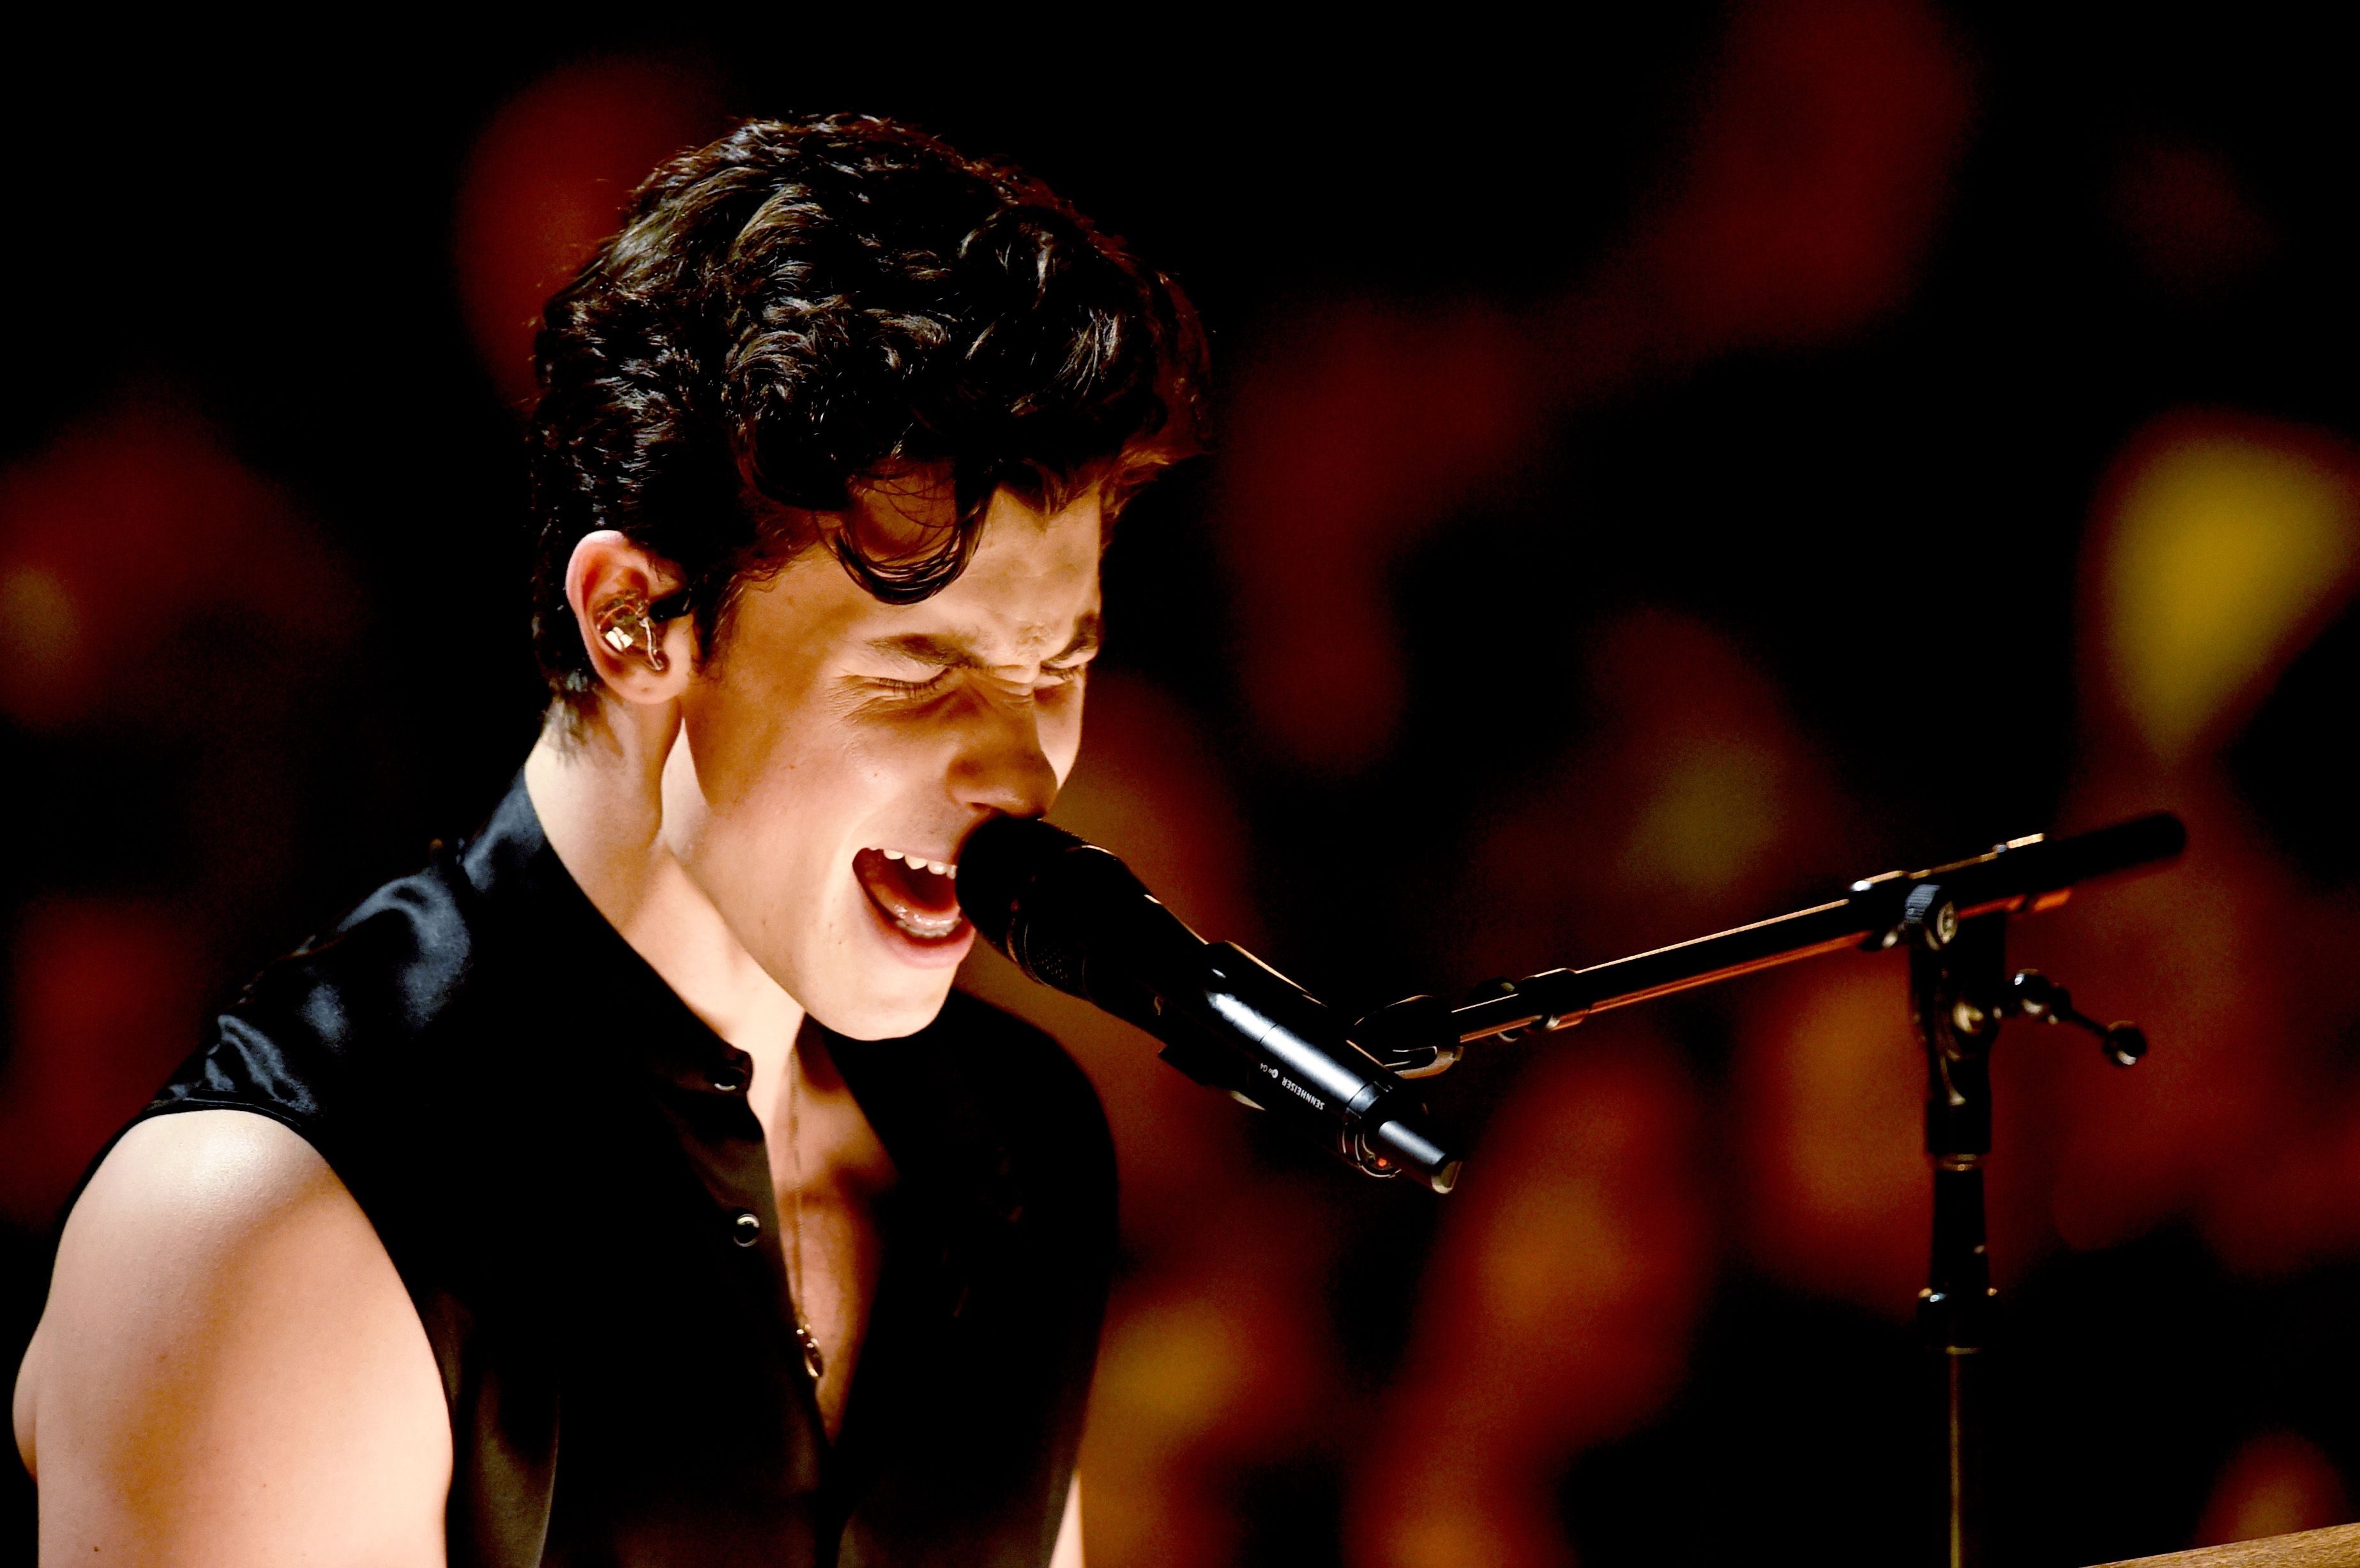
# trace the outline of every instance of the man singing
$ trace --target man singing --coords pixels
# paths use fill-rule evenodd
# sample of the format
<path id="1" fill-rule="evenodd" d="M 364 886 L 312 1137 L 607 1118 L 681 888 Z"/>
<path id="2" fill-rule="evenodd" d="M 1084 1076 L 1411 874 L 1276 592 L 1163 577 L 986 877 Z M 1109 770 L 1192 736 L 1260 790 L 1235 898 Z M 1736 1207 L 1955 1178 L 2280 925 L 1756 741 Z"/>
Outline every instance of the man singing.
<path id="1" fill-rule="evenodd" d="M 1099 641 L 1098 555 L 1122 502 L 1192 441 L 1201 342 L 1179 294 L 1038 184 L 890 123 L 840 118 L 752 124 L 658 170 L 615 235 L 545 311 L 531 446 L 535 647 L 552 694 L 537 745 L 479 835 L 374 894 L 331 932 L 268 968 L 96 1167 L 72 1208 L 13 1406 L 19 1447 L 38 1482 L 44 1564 L 1078 1564 L 1074 1461 L 1114 1247 L 1114 1169 L 1089 1085 L 1051 1040 L 949 988 L 973 935 L 955 899 L 961 844 L 980 822 L 1045 811 L 1077 752 L 1087 668 Z M 482 551 L 440 552 L 423 519 L 410 594 Z"/>

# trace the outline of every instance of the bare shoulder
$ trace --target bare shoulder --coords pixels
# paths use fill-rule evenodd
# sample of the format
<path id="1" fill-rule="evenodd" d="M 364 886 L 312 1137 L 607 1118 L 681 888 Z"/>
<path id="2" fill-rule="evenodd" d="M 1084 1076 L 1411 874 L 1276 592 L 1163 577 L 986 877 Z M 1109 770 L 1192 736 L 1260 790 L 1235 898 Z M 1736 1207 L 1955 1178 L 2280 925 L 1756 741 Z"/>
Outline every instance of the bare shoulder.
<path id="1" fill-rule="evenodd" d="M 321 1155 L 289 1127 L 249 1112 L 206 1110 L 155 1117 L 130 1129 L 93 1175 L 65 1225 L 46 1310 L 18 1377 L 13 1413 L 19 1448 L 39 1484 L 42 1563 L 103 1560 L 137 1563 L 440 1563 L 452 1447 L 440 1374 L 410 1298 L 366 1216 Z"/>

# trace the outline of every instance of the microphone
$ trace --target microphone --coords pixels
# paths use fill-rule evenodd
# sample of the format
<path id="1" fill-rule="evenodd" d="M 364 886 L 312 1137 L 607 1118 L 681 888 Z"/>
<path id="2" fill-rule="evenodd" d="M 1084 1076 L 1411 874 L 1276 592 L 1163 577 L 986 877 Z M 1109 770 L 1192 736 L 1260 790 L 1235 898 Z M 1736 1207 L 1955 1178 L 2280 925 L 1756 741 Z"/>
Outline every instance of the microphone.
<path id="1" fill-rule="evenodd" d="M 1463 1160 L 1425 1127 L 1428 1114 L 1396 1074 L 1350 1039 L 1349 1027 L 1318 1000 L 1234 943 L 1206 942 L 1163 906 L 1114 855 L 1038 819 L 1000 817 L 975 828 L 961 849 L 956 883 L 959 904 L 980 933 L 1030 978 L 1088 1001 L 1165 1042 L 1161 1058 L 1195 1079 L 1293 1123 L 1355 1168 L 1379 1178 L 1408 1172 L 1438 1193 L 1456 1184 Z"/>

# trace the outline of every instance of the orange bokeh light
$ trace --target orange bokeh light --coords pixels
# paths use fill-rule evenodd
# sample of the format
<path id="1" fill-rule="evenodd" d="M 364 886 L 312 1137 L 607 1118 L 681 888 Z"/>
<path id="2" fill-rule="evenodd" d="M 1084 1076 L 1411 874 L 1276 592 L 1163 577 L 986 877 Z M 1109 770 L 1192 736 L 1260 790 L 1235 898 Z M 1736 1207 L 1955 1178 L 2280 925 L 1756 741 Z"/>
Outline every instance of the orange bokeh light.
<path id="1" fill-rule="evenodd" d="M 470 155 L 458 198 L 453 240 L 461 301 L 482 360 L 505 401 L 522 407 L 533 395 L 530 348 L 543 304 L 617 228 L 629 195 L 660 162 L 719 133 L 721 94 L 710 72 L 690 61 L 641 59 L 592 61 L 554 72 L 515 95 L 492 116 Z"/>

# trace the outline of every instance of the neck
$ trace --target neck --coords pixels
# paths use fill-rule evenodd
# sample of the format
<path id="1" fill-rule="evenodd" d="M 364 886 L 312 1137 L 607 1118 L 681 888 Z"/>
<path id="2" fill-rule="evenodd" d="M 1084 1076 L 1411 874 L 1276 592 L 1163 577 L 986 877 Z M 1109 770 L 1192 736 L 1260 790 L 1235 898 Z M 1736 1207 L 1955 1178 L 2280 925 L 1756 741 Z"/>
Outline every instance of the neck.
<path id="1" fill-rule="evenodd" d="M 675 708 L 652 710 L 608 702 L 600 714 L 570 735 L 554 721 L 545 726 L 525 766 L 527 790 L 554 853 L 595 908 L 694 1013 L 724 1040 L 756 1058 L 758 1076 L 771 1079 L 803 1020 L 803 1008 L 748 955 L 714 904 L 665 844 L 662 783 L 668 766 L 689 767 Z"/>

